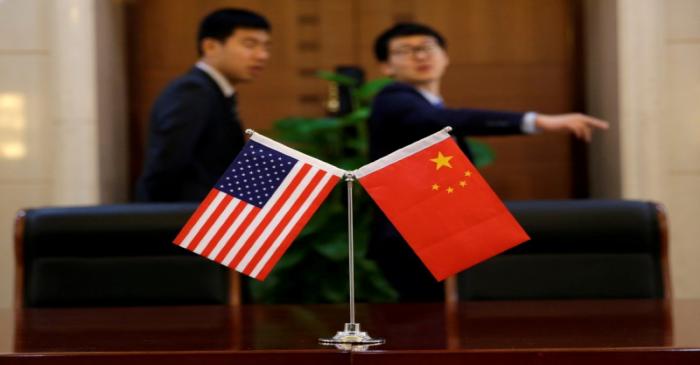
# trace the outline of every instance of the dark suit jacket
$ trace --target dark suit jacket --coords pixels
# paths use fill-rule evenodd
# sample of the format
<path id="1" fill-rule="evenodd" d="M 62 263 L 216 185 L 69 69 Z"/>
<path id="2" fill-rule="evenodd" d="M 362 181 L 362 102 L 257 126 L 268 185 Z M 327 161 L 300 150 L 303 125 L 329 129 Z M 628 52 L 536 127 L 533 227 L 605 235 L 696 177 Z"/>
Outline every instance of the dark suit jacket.
<path id="1" fill-rule="evenodd" d="M 466 135 L 496 135 L 519 134 L 521 130 L 522 113 L 502 112 L 473 109 L 454 109 L 437 107 L 433 105 L 412 86 L 401 83 L 393 83 L 381 90 L 374 99 L 371 115 L 369 119 L 370 145 L 370 154 L 371 160 L 375 160 L 440 130 L 447 126 L 453 127 L 451 134 L 457 137 L 460 142 Z"/>
<path id="2" fill-rule="evenodd" d="M 501 112 L 470 109 L 448 109 L 434 106 L 412 86 L 400 83 L 393 83 L 385 88 L 375 97 L 369 122 L 370 143 L 369 148 L 371 160 L 375 160 L 438 131 L 446 126 L 454 127 L 451 134 L 457 137 L 458 144 L 469 154 L 468 147 L 462 142 L 466 135 L 500 135 L 521 133 L 522 113 Z M 444 297 L 443 283 L 438 283 L 388 220 L 379 210 L 375 208 L 371 239 L 368 255 L 377 262 L 389 281 L 399 293 L 399 301 L 441 301 Z"/>
<path id="3" fill-rule="evenodd" d="M 143 173 L 138 182 L 136 192 L 137 201 L 197 201 L 203 199 L 243 146 L 244 138 L 239 118 L 234 110 L 235 100 L 226 98 L 214 80 L 203 71 L 195 67 L 186 74 L 170 83 L 155 102 L 151 115 L 149 134 L 149 141 Z"/>

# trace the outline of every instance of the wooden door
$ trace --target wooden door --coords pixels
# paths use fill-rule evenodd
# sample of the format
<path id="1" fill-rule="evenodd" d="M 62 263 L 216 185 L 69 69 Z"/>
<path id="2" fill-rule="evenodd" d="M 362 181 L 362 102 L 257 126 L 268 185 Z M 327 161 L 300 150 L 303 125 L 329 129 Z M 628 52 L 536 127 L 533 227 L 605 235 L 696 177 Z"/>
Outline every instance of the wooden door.
<path id="1" fill-rule="evenodd" d="M 258 1 L 184 0 L 143 0 L 127 2 L 127 37 L 129 44 L 129 61 L 131 140 L 131 176 L 135 180 L 141 169 L 149 108 L 168 81 L 185 72 L 196 60 L 196 28 L 200 19 L 214 9 L 225 6 L 245 7 L 266 14 L 273 26 L 272 58 L 264 75 L 256 82 L 240 87 L 240 113 L 246 126 L 264 131 L 276 120 L 290 115 L 323 116 L 328 86 L 313 76 L 318 69 L 332 69 L 338 65 L 360 65 L 370 78 L 380 76 L 372 52 L 372 44 L 377 34 L 397 21 L 414 20 L 432 25 L 446 36 L 451 64 L 443 84 L 443 93 L 449 106 L 557 113 L 575 110 L 581 106 L 580 57 L 579 3 L 575 0 L 262 0 Z M 480 138 L 496 151 L 496 162 L 482 170 L 484 175 L 503 199 L 532 199 L 586 197 L 587 191 L 585 149 L 567 135 L 539 135 L 535 136 L 496 137 Z"/>

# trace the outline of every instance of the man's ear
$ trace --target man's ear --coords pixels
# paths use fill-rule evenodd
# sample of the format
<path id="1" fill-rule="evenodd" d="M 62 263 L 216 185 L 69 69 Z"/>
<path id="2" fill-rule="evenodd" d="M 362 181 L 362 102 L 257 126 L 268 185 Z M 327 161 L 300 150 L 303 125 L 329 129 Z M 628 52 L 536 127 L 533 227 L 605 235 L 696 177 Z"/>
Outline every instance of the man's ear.
<path id="1" fill-rule="evenodd" d="M 382 74 L 389 77 L 393 77 L 395 75 L 395 71 L 393 67 L 387 62 L 382 62 L 378 65 L 380 66 L 380 70 Z"/>
<path id="2" fill-rule="evenodd" d="M 217 52 L 221 47 L 221 43 L 217 40 L 213 38 L 204 38 L 201 42 L 201 47 L 203 54 L 203 56 L 211 55 Z"/>

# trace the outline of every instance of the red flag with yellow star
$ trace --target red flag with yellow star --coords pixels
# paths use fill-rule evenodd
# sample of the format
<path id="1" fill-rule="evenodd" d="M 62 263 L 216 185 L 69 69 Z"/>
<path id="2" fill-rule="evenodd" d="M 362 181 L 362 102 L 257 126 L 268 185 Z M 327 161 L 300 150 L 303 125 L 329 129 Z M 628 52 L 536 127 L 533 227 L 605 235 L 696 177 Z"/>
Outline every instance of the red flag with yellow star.
<path id="1" fill-rule="evenodd" d="M 442 280 L 525 241 L 530 240 L 528 236 L 445 130 L 443 130 L 388 155 L 355 171 L 355 176 L 431 272 L 437 280 Z"/>

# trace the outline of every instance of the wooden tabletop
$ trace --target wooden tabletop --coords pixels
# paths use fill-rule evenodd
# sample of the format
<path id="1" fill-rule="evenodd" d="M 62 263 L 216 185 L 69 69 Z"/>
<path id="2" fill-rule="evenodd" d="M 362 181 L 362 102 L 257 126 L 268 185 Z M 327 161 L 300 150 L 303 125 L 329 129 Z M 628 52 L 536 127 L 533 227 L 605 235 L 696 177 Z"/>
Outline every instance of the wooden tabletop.
<path id="1" fill-rule="evenodd" d="M 89 308 L 0 310 L 0 363 L 65 363 L 136 364 L 143 363 L 194 364 L 291 362 L 349 364 L 399 363 L 404 364 L 434 362 L 445 364 L 473 361 L 490 363 L 587 364 L 613 361 L 617 364 L 686 363 L 700 364 L 700 300 L 603 300 L 599 301 L 557 301 L 469 302 L 450 307 L 443 304 L 357 304 L 357 319 L 371 336 L 386 338 L 386 344 L 363 351 L 348 352 L 318 345 L 318 338 L 331 336 L 341 329 L 348 316 L 347 305 L 267 305 L 176 307 Z"/>

